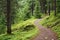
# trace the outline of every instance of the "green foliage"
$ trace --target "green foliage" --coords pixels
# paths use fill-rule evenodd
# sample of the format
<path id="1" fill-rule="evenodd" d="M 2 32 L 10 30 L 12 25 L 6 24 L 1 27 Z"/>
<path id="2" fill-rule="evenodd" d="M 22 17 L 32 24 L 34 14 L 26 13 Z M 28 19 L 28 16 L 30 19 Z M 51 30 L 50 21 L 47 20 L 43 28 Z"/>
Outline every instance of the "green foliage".
<path id="1" fill-rule="evenodd" d="M 12 31 L 19 29 L 21 27 L 22 28 L 24 26 L 31 24 L 33 24 L 35 19 L 31 19 L 24 21 L 20 21 L 20 23 L 15 23 L 17 24 L 12 25 Z"/>
<path id="2" fill-rule="evenodd" d="M 0 31 L 0 34 L 4 33 L 4 35 L 2 35 L 0 36 L 0 40 L 17 40 L 18 39 L 18 40 L 28 40 L 31 36 L 35 35 L 37 33 L 37 28 L 35 28 L 35 26 L 33 25 L 33 23 L 35 19 L 34 18 L 38 19 L 38 18 L 41 18 L 43 15 L 45 18 L 43 18 L 43 20 L 40 22 L 42 26 L 43 25 L 52 28 L 53 31 L 57 32 L 58 35 L 58 37 L 60 37 L 59 33 L 60 29 L 59 29 L 60 27 L 59 27 L 60 26 L 60 19 L 59 18 L 60 18 L 60 14 L 57 14 L 57 16 L 55 18 L 53 11 L 50 16 L 45 16 L 49 14 L 44 14 L 44 13 L 41 13 L 42 9 L 41 9 L 41 5 L 39 0 L 33 0 L 34 2 L 33 2 L 34 6 L 33 6 L 34 8 L 33 8 L 33 15 L 32 15 L 32 0 L 11 0 L 11 6 L 10 6 L 11 7 L 11 22 L 13 22 L 11 23 L 12 24 L 12 33 L 13 33 L 13 35 L 7 35 L 5 34 L 6 33 L 6 12 L 7 12 L 6 7 L 7 4 L 6 3 L 7 3 L 6 0 L 0 0 L 0 29 L 1 31 Z M 53 3 L 52 0 L 45 0 L 46 2 L 44 2 L 44 0 L 42 0 L 44 6 L 43 6 L 43 12 L 45 10 L 45 6 L 47 6 L 46 11 L 48 11 L 48 6 L 49 4 L 48 3 L 50 1 L 50 5 L 51 7 L 50 8 L 51 8 L 51 11 L 52 11 L 52 3 Z M 57 7 L 57 12 L 59 12 L 60 9 L 59 8 L 59 6 L 60 5 L 58 1 L 57 4 L 58 7 Z M 32 18 L 31 20 L 30 18 Z M 45 4 L 45 5 L 44 4 Z M 3 30 L 2 30 L 3 29 Z M 60 38 L 59 38 L 60 39 Z"/>
<path id="3" fill-rule="evenodd" d="M 57 13 L 60 13 L 60 0 L 57 0 L 56 5 L 57 3 L 56 7 L 57 5 Z"/>
<path id="4" fill-rule="evenodd" d="M 4 0 L 0 0 L 0 31 L 1 29 L 0 34 L 3 33 L 5 33 L 6 29 L 5 30 L 6 24 L 6 19 L 5 21 L 6 17 L 5 19 L 6 11 L 6 1 Z M 3 29 L 3 30 L 2 31 L 2 29 Z"/>
<path id="5" fill-rule="evenodd" d="M 19 23 L 19 26 L 18 26 L 18 23 L 17 26 L 16 25 L 14 27 L 12 26 L 13 27 L 12 29 L 14 30 L 11 35 L 4 34 L 0 35 L 0 40 L 28 40 L 30 39 L 33 37 L 37 34 L 38 30 L 36 26 L 34 26 L 34 24 L 33 24 L 34 20 L 33 21 L 31 21 L 32 19 L 30 19 L 24 22 L 24 23 L 22 22 L 22 24 Z M 16 27 L 15 29 L 14 27 Z M 21 26 L 20 25 L 21 25 Z M 19 27 L 19 28 L 18 28 Z M 15 30 L 16 29 L 16 30 Z"/>
<path id="6" fill-rule="evenodd" d="M 12 35 L 8 35 L 4 34 L 5 35 L 0 35 L 0 40 L 18 40 L 16 39 L 21 40 L 28 40 L 33 37 L 34 37 L 35 34 L 36 36 L 37 29 L 35 27 L 34 29 L 27 32 L 28 31 L 22 31 L 24 30 L 20 31 L 21 30 L 14 31 Z"/>
<path id="7" fill-rule="evenodd" d="M 35 2 L 35 6 L 34 15 L 36 18 L 41 18 L 40 6 L 40 5 L 39 1 L 36 0 Z"/>

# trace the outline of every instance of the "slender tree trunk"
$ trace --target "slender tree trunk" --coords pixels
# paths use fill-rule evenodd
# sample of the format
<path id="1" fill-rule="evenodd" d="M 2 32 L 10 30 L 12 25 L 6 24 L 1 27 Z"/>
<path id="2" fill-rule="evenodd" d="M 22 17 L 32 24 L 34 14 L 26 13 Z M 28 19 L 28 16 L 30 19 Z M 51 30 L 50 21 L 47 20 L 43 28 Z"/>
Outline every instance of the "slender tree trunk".
<path id="1" fill-rule="evenodd" d="M 45 12 L 45 2 L 46 1 L 42 0 L 42 10 L 44 14 Z"/>
<path id="2" fill-rule="evenodd" d="M 50 3 L 49 1 L 48 12 L 50 16 Z"/>
<path id="3" fill-rule="evenodd" d="M 46 15 L 47 13 L 47 8 L 46 5 L 44 9 L 46 10 L 44 10 Z"/>
<path id="4" fill-rule="evenodd" d="M 32 0 L 32 8 L 31 6 L 32 10 L 32 15 L 33 17 L 34 6 L 34 0 Z"/>
<path id="5" fill-rule="evenodd" d="M 45 15 L 47 12 L 47 5 L 46 7 L 47 2 L 48 1 L 44 0 L 43 4 L 44 4 L 43 8 L 44 6 Z"/>
<path id="6" fill-rule="evenodd" d="M 7 0 L 7 17 L 6 15 L 7 19 L 7 34 L 11 34 L 11 12 L 10 14 L 11 10 L 10 5 L 10 0 Z"/>
<path id="7" fill-rule="evenodd" d="M 54 9 L 55 11 L 54 12 L 56 17 L 56 0 L 54 0 Z"/>

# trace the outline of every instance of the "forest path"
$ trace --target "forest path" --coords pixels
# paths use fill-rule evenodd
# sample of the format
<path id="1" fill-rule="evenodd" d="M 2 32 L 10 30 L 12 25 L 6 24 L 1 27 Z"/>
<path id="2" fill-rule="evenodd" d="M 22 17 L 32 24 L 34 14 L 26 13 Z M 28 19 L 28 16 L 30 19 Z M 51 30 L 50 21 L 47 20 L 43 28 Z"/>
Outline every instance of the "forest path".
<path id="1" fill-rule="evenodd" d="M 37 35 L 33 38 L 30 40 L 57 40 L 57 35 L 52 31 L 48 28 L 46 28 L 40 25 L 39 23 L 41 19 L 36 19 L 38 20 L 34 21 L 34 25 L 37 26 L 40 31 L 39 31 L 38 35 Z"/>

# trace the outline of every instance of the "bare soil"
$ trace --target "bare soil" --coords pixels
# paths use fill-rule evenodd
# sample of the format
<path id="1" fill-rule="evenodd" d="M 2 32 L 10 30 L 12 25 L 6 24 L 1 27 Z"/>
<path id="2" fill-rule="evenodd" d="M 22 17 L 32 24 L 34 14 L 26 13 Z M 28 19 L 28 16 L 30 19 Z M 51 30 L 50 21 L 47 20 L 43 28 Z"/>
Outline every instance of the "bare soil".
<path id="1" fill-rule="evenodd" d="M 39 23 L 41 19 L 37 19 L 34 23 L 34 25 L 38 27 L 39 31 L 37 35 L 37 36 L 34 37 L 30 40 L 57 40 L 57 36 L 56 33 L 51 30 L 52 29 L 46 28 L 44 27 L 39 24 Z"/>

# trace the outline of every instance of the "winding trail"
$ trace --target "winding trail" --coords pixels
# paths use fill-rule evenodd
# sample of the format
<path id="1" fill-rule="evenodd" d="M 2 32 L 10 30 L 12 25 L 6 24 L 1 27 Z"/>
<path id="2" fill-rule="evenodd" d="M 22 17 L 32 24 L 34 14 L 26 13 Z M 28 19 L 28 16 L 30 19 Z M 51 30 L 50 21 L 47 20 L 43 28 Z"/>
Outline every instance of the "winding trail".
<path id="1" fill-rule="evenodd" d="M 57 40 L 57 35 L 52 31 L 48 28 L 46 28 L 40 25 L 39 23 L 41 19 L 37 19 L 34 23 L 35 27 L 36 25 L 40 31 L 37 35 L 38 36 L 36 36 L 30 40 Z"/>

